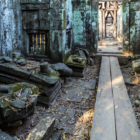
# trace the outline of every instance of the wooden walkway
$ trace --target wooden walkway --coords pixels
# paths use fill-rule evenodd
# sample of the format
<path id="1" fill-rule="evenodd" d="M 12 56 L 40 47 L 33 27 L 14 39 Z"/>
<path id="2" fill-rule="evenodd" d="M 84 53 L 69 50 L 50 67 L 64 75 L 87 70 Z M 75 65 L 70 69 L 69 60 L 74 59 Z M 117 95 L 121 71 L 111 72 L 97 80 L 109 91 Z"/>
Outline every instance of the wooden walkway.
<path id="1" fill-rule="evenodd" d="M 104 57 L 106 56 L 102 57 L 102 61 L 101 66 L 99 79 L 97 96 L 94 116 L 93 123 L 90 140 L 140 140 L 140 131 L 137 124 L 135 116 L 130 100 L 128 96 L 127 91 L 122 74 L 120 68 L 119 64 L 118 59 L 117 57 Z"/>

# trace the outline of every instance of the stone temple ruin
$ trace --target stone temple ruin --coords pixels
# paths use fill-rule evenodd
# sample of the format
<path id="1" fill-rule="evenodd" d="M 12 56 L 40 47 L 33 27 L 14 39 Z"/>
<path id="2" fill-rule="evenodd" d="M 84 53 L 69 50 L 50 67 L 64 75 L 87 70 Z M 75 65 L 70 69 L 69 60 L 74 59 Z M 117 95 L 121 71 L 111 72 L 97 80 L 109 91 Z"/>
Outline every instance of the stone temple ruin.
<path id="1" fill-rule="evenodd" d="M 138 87 L 140 79 L 140 61 L 139 57 L 140 53 L 140 0 L 0 0 L 0 140 L 90 140 L 103 140 L 104 137 L 108 140 L 121 140 L 108 137 L 103 133 L 103 137 L 96 135 L 96 128 L 100 123 L 97 109 L 102 110 L 106 104 L 103 100 L 103 106 L 97 104 L 103 93 L 99 93 L 100 89 L 106 90 L 103 85 L 108 82 L 107 76 L 113 77 L 113 68 L 122 76 L 117 66 L 121 65 L 123 75 L 125 82 L 120 85 L 130 85 L 126 88 L 130 91 L 129 86 L 136 86 L 128 77 L 127 72 L 135 77 Z M 139 121 L 137 113 L 140 112 L 137 107 L 140 107 L 140 99 L 134 99 L 139 96 L 135 94 L 133 99 L 136 106 L 136 111 L 137 120 Z M 89 115 L 86 121 L 86 127 L 83 119 L 81 122 L 82 114 L 86 118 L 83 114 Z M 139 134 L 136 138 L 132 138 L 129 140 L 140 140 Z M 93 115 L 95 112 L 95 118 L 92 126 Z M 113 90 L 113 78 L 110 86 Z M 109 95 L 106 95 L 110 100 Z M 107 119 L 105 114 L 104 119 Z M 116 60 L 112 57 L 118 58 Z M 128 71 L 132 68 L 131 72 Z M 95 105 L 95 99 L 97 106 Z M 106 75 L 103 74 L 105 71 Z"/>

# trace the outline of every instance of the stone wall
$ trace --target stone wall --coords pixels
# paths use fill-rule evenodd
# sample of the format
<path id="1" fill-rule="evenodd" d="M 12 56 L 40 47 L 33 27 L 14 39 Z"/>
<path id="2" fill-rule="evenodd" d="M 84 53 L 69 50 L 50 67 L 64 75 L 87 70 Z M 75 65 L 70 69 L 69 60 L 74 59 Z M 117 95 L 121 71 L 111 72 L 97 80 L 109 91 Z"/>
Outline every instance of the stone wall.
<path id="1" fill-rule="evenodd" d="M 74 34 L 73 38 L 74 44 L 73 44 L 75 48 L 78 47 L 82 48 L 86 48 L 90 50 L 91 50 L 97 47 L 97 43 L 98 35 L 96 34 L 98 30 L 97 24 L 98 20 L 97 21 L 98 15 L 98 3 L 94 1 L 90 0 L 73 0 L 73 32 Z"/>
<path id="2" fill-rule="evenodd" d="M 18 0 L 0 0 L 0 55 L 11 55 L 11 52 L 14 50 L 22 50 L 22 38 L 21 19 L 20 0 L 16 1 Z"/>
<path id="3" fill-rule="evenodd" d="M 122 42 L 123 40 L 123 32 L 122 19 L 122 2 L 119 2 L 118 4 L 119 8 L 118 6 L 117 17 L 117 39 Z"/>
<path id="4" fill-rule="evenodd" d="M 131 0 L 131 2 L 127 0 L 123 2 L 123 43 L 124 41 L 123 46 L 124 52 L 126 52 L 130 54 L 135 55 L 140 54 L 140 46 L 139 48 L 140 44 L 140 1 L 138 0 Z"/>
<path id="5" fill-rule="evenodd" d="M 54 0 L 50 1 L 50 22 L 51 20 L 50 25 L 50 50 L 51 50 L 50 52 L 51 58 L 55 60 L 56 61 L 58 60 L 59 61 L 64 59 L 64 52 L 66 45 L 66 4 L 65 0 Z"/>
<path id="6" fill-rule="evenodd" d="M 132 0 L 130 4 L 130 48 L 132 48 L 134 54 L 140 54 L 140 2 L 139 0 L 135 1 L 137 0 Z"/>
<path id="7" fill-rule="evenodd" d="M 92 5 L 91 12 L 91 19 L 92 31 L 91 29 L 92 33 L 92 40 L 91 44 L 94 45 L 90 48 L 93 49 L 94 52 L 96 52 L 98 44 L 98 25 L 99 27 L 98 22 L 98 0 L 92 0 L 91 7 Z"/>
<path id="8" fill-rule="evenodd" d="M 57 61 L 64 61 L 67 56 L 76 48 L 87 48 L 91 52 L 96 51 L 97 47 L 98 37 L 98 0 L 9 0 L 0 0 L 0 31 L 1 29 L 0 38 L 0 55 L 11 55 L 11 52 L 15 50 L 20 50 L 26 55 L 30 55 L 29 34 L 34 33 L 42 32 L 47 34 L 47 54 L 52 60 Z M 118 20 L 120 19 L 118 23 L 121 22 L 121 12 L 123 12 L 123 38 L 121 33 L 122 25 L 118 24 L 118 28 L 117 32 L 119 39 L 123 39 L 123 48 L 124 52 L 139 54 L 140 52 L 140 39 L 139 41 L 140 33 L 140 28 L 139 24 L 140 18 L 140 4 L 139 0 L 124 0 L 123 3 L 123 9 L 118 11 Z"/>
<path id="9" fill-rule="evenodd" d="M 49 0 L 21 0 L 22 14 L 22 25 L 23 33 L 24 39 L 23 37 L 24 53 L 26 55 L 30 55 L 31 52 L 28 50 L 30 50 L 29 41 L 29 35 L 31 34 L 35 34 L 42 33 L 47 34 L 47 38 L 49 36 L 48 33 L 50 29 L 50 24 L 49 15 L 50 5 Z M 46 44 L 46 49 L 48 52 L 49 54 L 49 39 Z M 37 53 L 36 51 L 35 54 Z"/>
<path id="10" fill-rule="evenodd" d="M 26 49 L 25 51 L 29 56 L 29 38 L 28 33 L 46 32 L 48 33 L 48 41 L 49 43 L 47 47 L 48 47 L 48 51 L 46 55 L 50 57 L 52 60 L 57 61 L 64 61 L 66 55 L 71 51 L 72 47 L 72 5 L 71 0 L 22 0 L 22 5 L 23 29 L 24 37 L 25 37 L 24 41 L 24 45 Z"/>

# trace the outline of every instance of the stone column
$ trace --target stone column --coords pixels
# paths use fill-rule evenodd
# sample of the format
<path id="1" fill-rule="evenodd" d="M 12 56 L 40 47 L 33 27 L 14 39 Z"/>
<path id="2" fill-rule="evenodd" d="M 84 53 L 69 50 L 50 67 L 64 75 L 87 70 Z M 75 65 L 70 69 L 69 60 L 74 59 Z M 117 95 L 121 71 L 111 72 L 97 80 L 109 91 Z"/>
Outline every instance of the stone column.
<path id="1" fill-rule="evenodd" d="M 113 22 L 114 30 L 114 37 L 117 38 L 117 10 L 114 10 L 114 24 Z"/>
<path id="2" fill-rule="evenodd" d="M 57 61 L 62 61 L 64 60 L 64 56 L 66 44 L 66 1 L 64 0 L 57 0 L 55 1 L 50 1 L 50 56 L 52 60 L 53 58 L 53 61 L 59 62 Z"/>
<path id="3" fill-rule="evenodd" d="M 130 43 L 130 35 L 129 22 L 129 17 L 130 19 L 129 14 L 130 7 L 129 9 L 129 4 L 128 0 L 124 1 L 123 2 L 123 50 L 125 53 L 129 53 Z"/>
<path id="4" fill-rule="evenodd" d="M 103 39 L 105 39 L 106 33 L 106 29 L 105 16 L 105 10 L 102 10 L 102 14 L 103 22 Z"/>
<path id="5" fill-rule="evenodd" d="M 21 49 L 22 45 L 21 38 L 21 23 L 20 4 L 20 0 L 16 1 L 18 0 L 1 0 L 0 3 L 0 55 L 6 55 L 10 56 L 13 50 Z"/>

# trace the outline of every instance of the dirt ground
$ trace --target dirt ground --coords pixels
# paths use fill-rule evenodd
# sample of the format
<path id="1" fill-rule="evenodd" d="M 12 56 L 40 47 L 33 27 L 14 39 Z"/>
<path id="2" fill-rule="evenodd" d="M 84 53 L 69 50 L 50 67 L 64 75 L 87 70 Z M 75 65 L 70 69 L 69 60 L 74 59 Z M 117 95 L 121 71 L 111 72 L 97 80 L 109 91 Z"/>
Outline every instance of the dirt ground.
<path id="1" fill-rule="evenodd" d="M 122 65 L 121 67 L 123 75 L 127 88 L 128 92 L 133 108 L 135 112 L 136 117 L 139 128 L 140 128 L 140 103 L 139 105 L 140 99 L 140 83 L 137 82 L 137 79 L 135 75 L 135 72 L 133 71 L 131 62 L 130 62 L 126 65 Z"/>
<path id="2" fill-rule="evenodd" d="M 89 140 L 90 136 L 90 134 L 94 112 L 94 108 L 96 96 L 96 91 L 98 80 L 98 79 L 100 60 L 98 59 L 95 60 L 95 65 L 93 66 L 87 66 L 84 73 L 84 77 L 82 78 L 67 78 L 64 80 L 64 84 L 62 88 L 62 91 L 60 95 L 53 104 L 47 111 L 47 114 L 51 115 L 56 118 L 56 122 L 55 127 L 56 132 L 62 131 L 62 140 Z"/>

